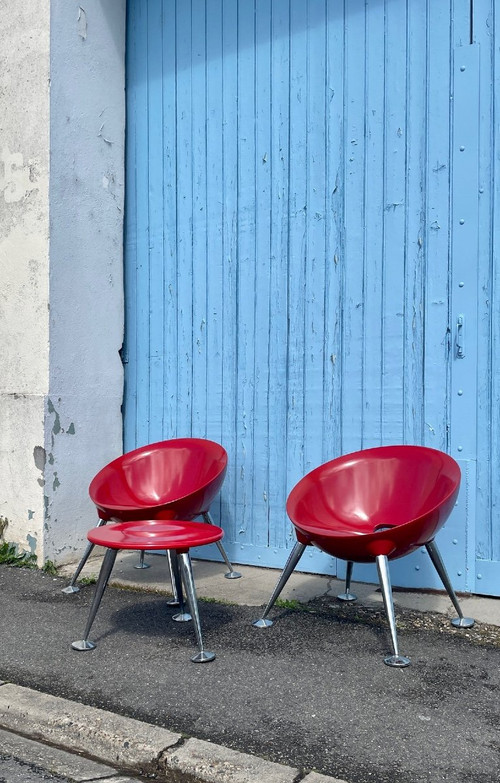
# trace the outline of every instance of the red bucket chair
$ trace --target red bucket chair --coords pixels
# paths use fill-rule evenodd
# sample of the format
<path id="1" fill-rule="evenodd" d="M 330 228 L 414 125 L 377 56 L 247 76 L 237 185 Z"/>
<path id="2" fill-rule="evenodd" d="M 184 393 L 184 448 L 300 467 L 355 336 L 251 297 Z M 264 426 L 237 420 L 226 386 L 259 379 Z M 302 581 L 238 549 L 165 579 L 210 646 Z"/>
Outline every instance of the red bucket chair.
<path id="1" fill-rule="evenodd" d="M 339 597 L 344 600 L 352 600 L 356 597 L 349 591 L 353 562 L 376 562 L 385 608 L 389 622 L 393 651 L 384 661 L 388 666 L 403 667 L 410 665 L 410 660 L 399 653 L 388 561 L 401 557 L 425 546 L 459 616 L 451 621 L 455 627 L 471 627 L 475 620 L 464 618 L 434 539 L 436 534 L 446 521 L 456 501 L 460 484 L 460 470 L 458 464 L 447 454 L 426 447 L 401 445 L 367 449 L 337 458 L 315 469 L 298 482 L 288 497 L 287 512 L 295 528 L 297 542 L 291 552 L 282 574 L 261 618 L 253 623 L 257 628 L 273 625 L 267 616 L 308 545 L 314 545 L 334 557 L 348 561 L 346 592 Z"/>
<path id="2" fill-rule="evenodd" d="M 214 524 L 209 512 L 210 505 L 221 488 L 227 468 L 227 453 L 222 446 L 210 440 L 194 438 L 180 438 L 150 444 L 127 453 L 114 460 L 99 471 L 90 484 L 89 494 L 97 509 L 99 519 L 98 527 L 109 523 L 163 519 L 192 520 L 201 516 L 209 524 Z M 64 594 L 78 592 L 77 579 L 95 545 L 90 540 L 68 586 L 63 589 Z M 233 568 L 219 539 L 216 543 L 228 569 L 225 578 L 236 579 L 242 575 Z M 167 551 L 171 575 L 176 568 L 175 551 Z M 175 579 L 172 579 L 173 600 L 169 603 L 176 605 L 180 604 Z M 141 550 L 141 563 L 143 563 L 143 550 Z"/>

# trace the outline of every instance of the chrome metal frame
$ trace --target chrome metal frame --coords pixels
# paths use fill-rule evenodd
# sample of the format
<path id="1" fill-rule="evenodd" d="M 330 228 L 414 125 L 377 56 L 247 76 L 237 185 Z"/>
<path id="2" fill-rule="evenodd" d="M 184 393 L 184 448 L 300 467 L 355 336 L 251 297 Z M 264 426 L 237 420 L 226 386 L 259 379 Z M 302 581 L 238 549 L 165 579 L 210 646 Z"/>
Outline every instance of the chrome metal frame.
<path id="1" fill-rule="evenodd" d="M 199 651 L 190 659 L 196 663 L 202 663 L 211 661 L 215 659 L 215 653 L 204 649 L 198 605 L 190 557 L 188 552 L 179 553 L 170 549 L 175 556 L 172 560 L 176 584 L 180 601 L 181 612 L 172 618 L 177 621 L 185 621 L 193 619 L 197 644 Z M 72 649 L 79 651 L 94 650 L 97 644 L 89 639 L 90 632 L 107 585 L 118 553 L 118 549 L 107 548 L 101 567 L 84 633 L 83 638 L 72 643 Z M 185 612 L 184 601 L 182 595 L 182 585 L 183 583 L 191 613 Z"/>
<path id="2" fill-rule="evenodd" d="M 79 576 L 82 570 L 94 548 L 94 544 L 89 541 L 81 559 L 73 575 L 69 584 L 64 588 L 62 588 L 62 592 L 66 594 L 71 594 L 79 592 L 80 589 L 76 583 Z M 100 527 L 106 524 L 107 520 L 99 519 L 98 523 L 96 527 Z"/>
<path id="3" fill-rule="evenodd" d="M 357 600 L 357 596 L 353 593 L 350 590 L 352 573 L 353 569 L 353 561 L 348 561 L 346 569 L 345 586 L 345 592 L 337 595 L 338 599 L 344 602 L 351 602 Z"/>
<path id="4" fill-rule="evenodd" d="M 258 628 L 271 627 L 274 621 L 267 619 L 267 616 L 284 587 L 294 569 L 304 552 L 307 545 L 301 543 L 297 541 L 290 554 L 280 577 L 266 607 L 262 616 L 251 624 Z"/>
<path id="5" fill-rule="evenodd" d="M 447 592 L 458 615 L 458 617 L 451 619 L 451 623 L 454 627 L 461 628 L 469 628 L 473 626 L 475 622 L 473 618 L 465 617 L 464 616 L 453 588 L 443 561 L 435 541 L 431 541 L 425 545 L 432 562 Z"/>
<path id="6" fill-rule="evenodd" d="M 388 565 L 388 558 L 384 555 L 379 555 L 376 559 L 377 567 L 384 605 L 389 625 L 393 650 L 393 655 L 384 658 L 384 663 L 389 666 L 393 667 L 402 668 L 410 665 L 410 659 L 400 654 L 398 646 L 395 616 L 390 577 Z"/>
<path id="7" fill-rule="evenodd" d="M 138 564 L 134 565 L 135 570 L 136 569 L 147 569 L 151 567 L 151 565 L 147 563 L 145 563 L 144 558 L 145 554 L 144 550 L 140 550 L 140 559 Z"/>
<path id="8" fill-rule="evenodd" d="M 225 578 L 230 579 L 236 579 L 241 578 L 242 574 L 234 569 L 231 563 L 228 558 L 226 551 L 220 540 L 215 543 L 216 544 L 223 559 L 226 565 L 229 570 L 224 574 Z M 211 525 L 215 525 L 215 524 L 209 512 L 208 511 L 202 514 L 205 522 Z"/>

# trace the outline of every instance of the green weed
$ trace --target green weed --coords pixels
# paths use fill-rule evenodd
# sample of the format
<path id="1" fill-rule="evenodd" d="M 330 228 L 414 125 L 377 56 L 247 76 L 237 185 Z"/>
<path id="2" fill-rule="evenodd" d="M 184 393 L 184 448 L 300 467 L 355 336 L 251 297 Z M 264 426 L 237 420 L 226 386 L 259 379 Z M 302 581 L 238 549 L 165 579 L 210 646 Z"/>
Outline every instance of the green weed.
<path id="1" fill-rule="evenodd" d="M 17 547 L 13 544 L 8 542 L 0 543 L 0 564 L 4 564 L 13 567 L 18 567 L 37 568 L 37 558 L 35 554 L 26 552 L 19 552 L 18 554 Z"/>
<path id="2" fill-rule="evenodd" d="M 45 573 L 52 576 L 57 576 L 58 572 L 57 566 L 51 560 L 47 560 L 42 567 L 41 570 Z"/>

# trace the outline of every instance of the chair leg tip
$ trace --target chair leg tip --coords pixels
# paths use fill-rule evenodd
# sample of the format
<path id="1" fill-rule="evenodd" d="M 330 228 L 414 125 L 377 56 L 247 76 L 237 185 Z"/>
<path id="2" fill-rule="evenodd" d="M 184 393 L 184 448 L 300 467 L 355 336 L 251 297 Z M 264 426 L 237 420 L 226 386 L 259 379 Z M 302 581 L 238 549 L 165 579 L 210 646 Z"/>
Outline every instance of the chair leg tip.
<path id="1" fill-rule="evenodd" d="M 72 594 L 76 593 L 80 591 L 80 588 L 76 585 L 71 585 L 71 584 L 61 589 L 61 592 L 65 594 Z"/>
<path id="2" fill-rule="evenodd" d="M 72 643 L 71 646 L 74 650 L 81 651 L 92 650 L 96 648 L 96 644 L 88 640 L 79 640 Z"/>
<path id="3" fill-rule="evenodd" d="M 258 619 L 252 623 L 253 627 L 260 628 L 265 628 L 270 627 L 273 625 L 273 621 L 269 619 L 263 618 L 259 618 L 261 619 Z"/>
<path id="4" fill-rule="evenodd" d="M 181 612 L 172 616 L 172 620 L 176 622 L 188 622 L 192 620 L 192 616 L 190 613 L 186 612 Z"/>
<path id="5" fill-rule="evenodd" d="M 347 593 L 342 593 L 337 595 L 337 599 L 343 602 L 352 602 L 357 600 L 357 596 L 354 594 L 350 592 L 345 592 Z"/>
<path id="6" fill-rule="evenodd" d="M 203 650 L 191 657 L 191 661 L 195 663 L 204 663 L 212 661 L 215 659 L 216 655 L 215 653 L 209 651 Z"/>
<path id="7" fill-rule="evenodd" d="M 242 575 L 240 572 L 232 570 L 224 574 L 225 579 L 238 579 L 242 577 Z"/>
<path id="8" fill-rule="evenodd" d="M 475 622 L 474 618 L 462 617 L 456 617 L 451 620 L 451 625 L 457 628 L 470 628 L 474 626 Z"/>
<path id="9" fill-rule="evenodd" d="M 392 655 L 384 658 L 384 663 L 388 666 L 398 668 L 403 668 L 409 666 L 411 663 L 410 659 L 404 656 L 397 654 L 399 655 Z"/>

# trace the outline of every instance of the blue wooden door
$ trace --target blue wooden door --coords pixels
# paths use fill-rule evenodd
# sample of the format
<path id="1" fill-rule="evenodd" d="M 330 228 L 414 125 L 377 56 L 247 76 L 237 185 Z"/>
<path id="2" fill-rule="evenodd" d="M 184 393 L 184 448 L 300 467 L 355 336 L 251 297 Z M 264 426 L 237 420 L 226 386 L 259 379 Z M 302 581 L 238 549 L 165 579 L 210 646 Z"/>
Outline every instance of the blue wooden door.
<path id="1" fill-rule="evenodd" d="M 472 4 L 463 0 L 430 3 L 351 0 L 347 3 L 319 0 L 130 0 L 128 10 L 128 125 L 127 144 L 125 449 L 164 438 L 192 435 L 221 441 L 229 453 L 229 471 L 215 515 L 225 527 L 227 551 L 235 562 L 281 567 L 294 538 L 284 510 L 287 494 L 298 479 L 315 466 L 342 453 L 378 444 L 420 443 L 449 451 L 461 461 L 465 479 L 459 505 L 439 539 L 457 589 L 475 589 L 476 535 L 477 432 L 479 288 L 478 231 L 480 158 L 479 48 L 472 40 Z M 424 553 L 394 564 L 393 579 L 398 584 L 438 586 Z M 301 565 L 306 570 L 336 574 L 336 562 L 313 550 Z M 499 547 L 489 536 L 484 562 L 493 562 Z M 363 566 L 354 576 L 374 580 L 374 570 Z M 466 351 L 456 348 L 466 334 Z"/>

